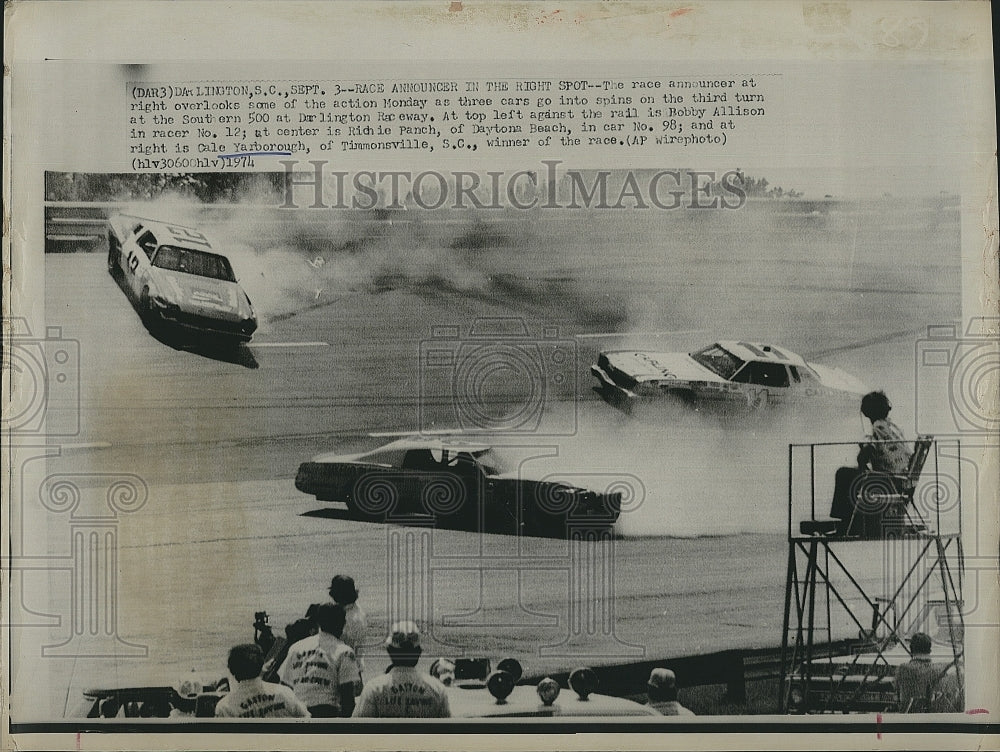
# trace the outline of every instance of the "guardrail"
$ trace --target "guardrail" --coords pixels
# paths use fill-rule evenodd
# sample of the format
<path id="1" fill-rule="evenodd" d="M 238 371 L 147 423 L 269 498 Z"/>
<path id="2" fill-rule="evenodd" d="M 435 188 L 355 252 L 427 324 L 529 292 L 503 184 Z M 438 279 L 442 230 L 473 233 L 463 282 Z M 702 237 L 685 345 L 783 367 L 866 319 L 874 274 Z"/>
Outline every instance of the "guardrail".
<path id="1" fill-rule="evenodd" d="M 668 667 L 676 673 L 678 688 L 714 685 L 726 685 L 725 702 L 738 703 L 746 702 L 748 682 L 782 678 L 781 648 L 760 648 L 756 649 L 731 649 L 700 655 L 684 656 L 624 664 L 591 667 L 598 678 L 601 693 L 625 697 L 639 697 L 645 694 L 646 682 L 652 669 L 658 667 Z M 860 643 L 858 640 L 839 640 L 814 646 L 814 654 L 819 658 L 851 654 Z M 547 675 L 559 682 L 561 686 L 568 686 L 568 672 L 527 674 L 521 682 L 535 684 Z"/>

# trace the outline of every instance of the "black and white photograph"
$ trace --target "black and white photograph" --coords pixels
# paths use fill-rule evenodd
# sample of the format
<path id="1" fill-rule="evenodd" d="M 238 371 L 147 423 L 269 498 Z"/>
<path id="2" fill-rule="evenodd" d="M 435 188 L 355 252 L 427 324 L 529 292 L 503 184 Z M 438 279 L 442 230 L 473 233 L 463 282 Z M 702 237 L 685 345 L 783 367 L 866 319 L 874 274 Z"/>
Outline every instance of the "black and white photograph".
<path id="1" fill-rule="evenodd" d="M 735 727 L 746 745 L 851 743 L 929 749 L 943 732 L 961 749 L 996 743 L 1000 414 L 996 135 L 989 5 L 978 3 L 314 3 L 11 3 L 6 132 L 3 455 L 4 749 L 379 747 L 502 747 L 722 748 Z"/>

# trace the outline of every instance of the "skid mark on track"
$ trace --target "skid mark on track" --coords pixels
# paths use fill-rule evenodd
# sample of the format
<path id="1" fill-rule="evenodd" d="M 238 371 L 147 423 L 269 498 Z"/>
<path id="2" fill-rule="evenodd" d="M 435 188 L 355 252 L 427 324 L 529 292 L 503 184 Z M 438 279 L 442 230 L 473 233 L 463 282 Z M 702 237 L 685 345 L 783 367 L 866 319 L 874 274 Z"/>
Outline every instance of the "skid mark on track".
<path id="1" fill-rule="evenodd" d="M 890 333 L 840 346 L 818 351 L 814 351 L 805 356 L 809 359 L 814 359 L 828 356 L 829 355 L 861 349 L 875 345 L 882 344 L 906 337 L 915 336 L 925 333 L 927 328 L 922 327 L 917 329 L 909 329 Z"/>

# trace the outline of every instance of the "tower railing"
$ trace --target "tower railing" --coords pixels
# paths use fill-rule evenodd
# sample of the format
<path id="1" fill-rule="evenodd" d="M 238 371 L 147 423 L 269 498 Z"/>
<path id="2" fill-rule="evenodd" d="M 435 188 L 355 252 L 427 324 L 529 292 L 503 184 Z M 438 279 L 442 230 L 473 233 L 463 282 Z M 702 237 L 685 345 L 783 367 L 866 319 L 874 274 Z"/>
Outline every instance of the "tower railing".
<path id="1" fill-rule="evenodd" d="M 789 445 L 788 504 L 788 553 L 782 641 L 782 681 L 778 706 L 782 712 L 880 712 L 901 710 L 895 669 L 912 659 L 907 640 L 917 631 L 930 634 L 933 644 L 931 661 L 940 668 L 940 692 L 952 705 L 961 703 L 963 684 L 963 588 L 962 516 L 963 460 L 960 441 L 921 436 L 909 444 L 910 460 L 904 473 L 852 471 L 850 462 L 858 444 L 835 442 Z M 843 655 L 822 655 L 819 646 L 846 639 L 853 640 L 854 649 Z M 831 504 L 836 483 L 842 484 L 838 505 Z M 966 471 L 967 482 L 974 482 L 974 473 Z"/>

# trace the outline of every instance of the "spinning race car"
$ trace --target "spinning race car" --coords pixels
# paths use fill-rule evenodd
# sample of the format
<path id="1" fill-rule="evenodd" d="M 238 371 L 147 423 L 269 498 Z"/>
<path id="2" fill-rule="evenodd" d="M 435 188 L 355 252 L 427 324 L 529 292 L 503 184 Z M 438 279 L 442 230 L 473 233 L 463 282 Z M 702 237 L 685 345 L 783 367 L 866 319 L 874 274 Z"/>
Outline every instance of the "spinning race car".
<path id="1" fill-rule="evenodd" d="M 240 342 L 249 342 L 258 325 L 250 299 L 238 284 L 228 258 L 214 251 L 205 235 L 192 228 L 126 215 L 118 215 L 109 220 L 108 271 L 123 284 L 128 294 L 138 303 L 139 312 L 149 328 L 167 326 L 183 331 L 214 335 Z"/>
<path id="2" fill-rule="evenodd" d="M 410 435 L 366 453 L 350 455 L 322 454 L 300 465 L 295 482 L 296 488 L 325 502 L 344 502 L 353 518 L 376 522 L 402 522 L 415 517 L 432 518 L 437 526 L 469 530 L 565 538 L 568 526 L 575 524 L 589 529 L 611 527 L 620 515 L 623 493 L 631 493 L 630 477 L 606 476 L 608 486 L 602 491 L 589 490 L 551 473 L 539 479 L 526 474 L 527 463 L 513 457 L 513 448 L 460 439 Z"/>
<path id="3" fill-rule="evenodd" d="M 868 390 L 860 381 L 840 369 L 808 363 L 800 356 L 784 348 L 768 344 L 730 341 L 721 341 L 693 353 L 667 353 L 627 350 L 601 352 L 598 361 L 590 370 L 600 383 L 596 389 L 609 403 L 628 411 L 638 402 L 661 397 L 670 397 L 690 406 L 725 411 L 742 411 L 789 404 L 817 406 L 849 405 L 856 408 L 859 398 Z"/>

